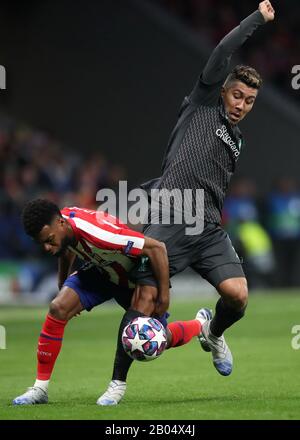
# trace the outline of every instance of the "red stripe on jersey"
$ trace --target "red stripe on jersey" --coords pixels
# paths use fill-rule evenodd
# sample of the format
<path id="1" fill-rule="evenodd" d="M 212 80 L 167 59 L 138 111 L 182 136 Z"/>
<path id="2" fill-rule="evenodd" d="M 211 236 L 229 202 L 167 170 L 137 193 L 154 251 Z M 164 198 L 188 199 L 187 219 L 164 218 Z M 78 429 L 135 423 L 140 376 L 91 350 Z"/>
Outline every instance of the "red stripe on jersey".
<path id="1" fill-rule="evenodd" d="M 122 223 L 119 219 L 100 211 L 93 211 L 74 207 L 72 208 L 65 208 L 61 211 L 62 215 L 66 216 L 72 227 L 76 236 L 77 240 L 83 239 L 89 242 L 96 247 L 109 250 L 118 250 L 127 255 L 133 256 L 135 257 L 141 254 L 144 243 L 144 235 L 138 232 L 132 230 Z"/>

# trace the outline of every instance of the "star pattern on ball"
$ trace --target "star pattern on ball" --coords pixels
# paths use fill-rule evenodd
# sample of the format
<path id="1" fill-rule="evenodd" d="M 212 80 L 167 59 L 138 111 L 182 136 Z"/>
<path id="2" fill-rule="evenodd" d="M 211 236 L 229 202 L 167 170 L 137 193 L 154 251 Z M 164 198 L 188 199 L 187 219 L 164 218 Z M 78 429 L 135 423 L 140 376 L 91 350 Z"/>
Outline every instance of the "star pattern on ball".
<path id="1" fill-rule="evenodd" d="M 141 340 L 139 335 L 139 331 L 138 333 L 137 331 L 134 337 L 135 338 L 128 338 L 128 342 L 129 340 L 131 344 L 131 352 L 136 351 L 134 350 L 138 350 L 148 341 L 146 340 Z"/>
<path id="2" fill-rule="evenodd" d="M 166 342 L 166 336 L 164 332 L 160 330 L 158 331 L 153 327 L 152 329 L 155 334 L 155 335 L 152 339 L 151 337 L 151 342 L 157 342 L 158 344 L 158 349 L 160 348 L 162 343 Z"/>

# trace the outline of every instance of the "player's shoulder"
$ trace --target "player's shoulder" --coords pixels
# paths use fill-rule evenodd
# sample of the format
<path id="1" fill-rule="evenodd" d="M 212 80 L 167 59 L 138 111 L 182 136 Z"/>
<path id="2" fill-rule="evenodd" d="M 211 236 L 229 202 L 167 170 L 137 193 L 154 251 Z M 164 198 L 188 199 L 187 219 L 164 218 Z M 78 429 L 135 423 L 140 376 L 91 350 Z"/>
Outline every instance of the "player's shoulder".
<path id="1" fill-rule="evenodd" d="M 127 228 L 127 226 L 122 223 L 118 218 L 106 212 L 99 210 L 95 210 L 82 208 L 76 207 L 65 207 L 61 210 L 62 216 L 72 219 L 76 223 L 82 223 L 82 221 L 87 222 L 96 226 L 100 227 L 104 229 L 109 229 L 113 228 L 114 229 Z"/>
<path id="2" fill-rule="evenodd" d="M 61 209 L 61 213 L 70 217 L 70 218 L 74 217 L 91 216 L 95 215 L 96 211 L 88 209 L 76 207 L 77 206 L 72 206 L 74 207 L 65 207 Z"/>
<path id="3" fill-rule="evenodd" d="M 193 89 L 188 97 L 190 104 L 195 106 L 212 107 L 217 106 L 221 95 L 221 90 L 222 82 L 220 81 L 216 83 L 212 83 L 208 82 L 203 78 L 203 73 L 198 78 Z"/>
<path id="4" fill-rule="evenodd" d="M 78 221 L 82 221 L 90 223 L 95 224 L 99 223 L 97 219 L 97 211 L 91 209 L 81 208 L 74 206 L 72 207 L 65 207 L 61 210 L 61 214 L 65 217 L 71 219 L 72 219 L 77 225 Z"/>

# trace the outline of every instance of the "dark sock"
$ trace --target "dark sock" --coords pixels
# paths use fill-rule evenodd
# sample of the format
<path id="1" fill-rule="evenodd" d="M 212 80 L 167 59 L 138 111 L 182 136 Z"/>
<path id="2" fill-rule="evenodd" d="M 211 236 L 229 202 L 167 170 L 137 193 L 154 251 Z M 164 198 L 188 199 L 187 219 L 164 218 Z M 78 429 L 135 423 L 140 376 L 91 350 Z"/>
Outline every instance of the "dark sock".
<path id="1" fill-rule="evenodd" d="M 220 337 L 224 332 L 228 328 L 243 317 L 245 313 L 246 306 L 242 309 L 238 311 L 231 307 L 226 304 L 221 297 L 216 304 L 216 311 L 215 315 L 212 320 L 210 325 L 210 329 L 213 335 Z"/>
<path id="2" fill-rule="evenodd" d="M 114 367 L 113 371 L 112 380 L 118 380 L 126 382 L 127 374 L 131 365 L 133 361 L 125 352 L 122 343 L 122 334 L 124 329 L 129 322 L 135 318 L 145 316 L 144 314 L 138 311 L 131 309 L 129 309 L 124 315 L 120 324 L 117 343 L 117 348 L 115 356 Z"/>

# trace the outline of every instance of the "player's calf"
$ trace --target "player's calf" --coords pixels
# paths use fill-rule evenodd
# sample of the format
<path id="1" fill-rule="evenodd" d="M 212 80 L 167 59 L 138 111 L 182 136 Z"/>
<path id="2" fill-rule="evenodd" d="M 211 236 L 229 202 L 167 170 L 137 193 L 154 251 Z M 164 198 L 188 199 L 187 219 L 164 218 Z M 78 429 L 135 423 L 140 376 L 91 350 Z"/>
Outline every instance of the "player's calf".
<path id="1" fill-rule="evenodd" d="M 38 339 L 37 358 L 37 376 L 33 387 L 28 389 L 25 393 L 14 399 L 13 404 L 18 405 L 48 403 L 48 386 L 55 364 L 57 358 L 61 349 L 65 327 L 67 323 L 72 317 L 83 309 L 78 296 L 72 289 L 64 288 L 56 298 L 51 302 L 48 315 L 47 315 Z"/>
<path id="2" fill-rule="evenodd" d="M 187 321 L 180 321 L 172 322 L 168 325 L 167 330 L 168 345 L 167 348 L 178 347 L 187 344 L 193 337 L 198 336 L 201 332 L 202 327 L 202 323 L 197 319 L 193 320 Z"/>
<path id="3" fill-rule="evenodd" d="M 225 330 L 241 319 L 244 315 L 247 306 L 248 296 L 247 282 L 245 278 L 233 278 L 224 281 L 218 285 L 218 291 L 221 296 L 216 305 L 216 312 L 214 317 L 212 320 L 210 327 L 212 334 L 217 337 L 221 337 Z"/>

